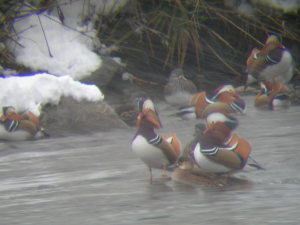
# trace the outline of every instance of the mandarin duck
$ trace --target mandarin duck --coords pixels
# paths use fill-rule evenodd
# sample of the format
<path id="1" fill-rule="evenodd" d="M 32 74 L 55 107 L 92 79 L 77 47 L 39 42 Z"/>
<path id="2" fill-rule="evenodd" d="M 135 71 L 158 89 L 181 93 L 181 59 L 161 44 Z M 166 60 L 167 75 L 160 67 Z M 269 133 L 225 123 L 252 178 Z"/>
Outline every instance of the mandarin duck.
<path id="1" fill-rule="evenodd" d="M 259 82 L 260 91 L 259 91 L 255 97 L 254 103 L 255 107 L 262 109 L 274 109 L 280 107 L 280 108 L 285 107 L 289 107 L 291 103 L 290 102 L 290 98 L 288 94 L 288 90 L 286 86 L 281 83 L 277 82 L 274 80 L 273 82 L 267 81 L 263 81 Z"/>
<path id="2" fill-rule="evenodd" d="M 205 91 L 200 92 L 196 94 L 192 97 L 188 106 L 180 107 L 176 113 L 169 115 L 172 116 L 177 116 L 186 119 L 195 118 L 202 119 L 205 117 L 203 113 L 206 107 L 212 105 L 222 111 L 226 111 L 236 113 L 244 114 L 246 110 L 246 104 L 244 100 L 237 94 L 234 87 L 229 84 L 225 84 L 227 85 L 222 85 L 215 90 L 214 90 L 212 94 L 208 96 Z"/>
<path id="3" fill-rule="evenodd" d="M 171 105 L 179 107 L 187 105 L 189 103 L 190 99 L 193 95 L 197 93 L 197 88 L 195 84 L 190 80 L 185 77 L 182 69 L 181 68 L 177 68 L 172 71 L 170 75 L 167 83 L 164 87 L 164 96 L 166 101 Z"/>
<path id="4" fill-rule="evenodd" d="M 206 120 L 207 126 L 205 130 L 199 138 L 199 139 L 193 150 L 195 163 L 198 167 L 212 173 L 230 173 L 238 171 L 243 169 L 247 162 L 249 156 L 251 152 L 251 146 L 248 141 L 240 137 L 232 131 L 238 126 L 238 120 L 233 116 L 229 114 L 216 111 L 213 111 L 207 115 Z"/>
<path id="5" fill-rule="evenodd" d="M 0 119 L 0 139 L 5 140 L 15 140 L 13 141 L 23 140 L 34 139 L 44 137 L 48 135 L 41 126 L 39 118 L 31 112 L 23 113 L 16 113 L 14 107 L 10 106 L 2 107 Z"/>
<path id="6" fill-rule="evenodd" d="M 149 169 L 150 181 L 152 181 L 152 168 L 161 169 L 163 170 L 165 176 L 166 169 L 170 166 L 174 165 L 181 153 L 181 145 L 180 141 L 174 133 L 169 136 L 163 135 L 158 135 L 154 130 L 162 127 L 159 116 L 153 102 L 148 98 L 143 98 L 138 101 L 138 108 L 137 125 L 138 129 L 131 143 L 131 147 L 133 152 L 144 162 Z"/>
<path id="7" fill-rule="evenodd" d="M 215 162 L 207 165 L 206 161 L 201 160 L 201 167 L 197 164 L 200 163 L 200 159 L 197 157 L 198 163 L 196 162 L 194 154 L 194 150 L 197 150 L 200 140 L 202 140 L 205 134 L 207 129 L 206 125 L 202 123 L 195 124 L 195 131 L 192 140 L 188 142 L 184 149 L 182 156 L 178 159 L 178 166 L 172 173 L 172 179 L 177 182 L 194 185 L 196 184 L 208 186 L 221 186 L 239 184 L 241 180 L 231 176 L 227 176 L 228 172 L 227 166 L 221 173 L 215 171 L 221 167 Z M 247 151 L 245 151 L 246 155 L 240 150 L 243 144 L 244 148 L 248 146 L 242 143 L 246 140 L 240 139 L 236 134 L 232 134 L 230 138 L 222 145 L 234 145 L 235 142 L 239 142 L 239 146 L 232 150 L 235 151 L 247 160 Z M 219 155 L 218 157 L 226 156 L 228 160 L 223 160 L 221 165 L 225 164 L 229 164 L 228 169 L 229 167 L 230 172 L 239 170 L 243 166 L 239 166 L 239 161 L 233 153 L 231 156 L 230 152 L 228 155 Z M 263 169 L 254 159 L 251 163 L 247 162 L 247 165 L 254 167 L 257 169 Z M 237 125 L 236 120 L 232 120 L 228 125 L 233 128 Z M 209 122 L 212 122 L 213 117 L 209 118 Z M 226 151 L 230 151 L 228 147 Z M 211 166 L 214 166 L 211 170 Z M 245 162 L 241 163 L 244 164 Z M 224 173 L 222 172 L 227 171 Z"/>
<path id="8" fill-rule="evenodd" d="M 282 45 L 280 38 L 276 35 L 270 35 L 267 39 L 264 46 L 261 50 L 254 48 L 251 53 L 246 62 L 248 76 L 247 74 L 247 82 L 246 80 L 247 85 L 255 82 L 256 81 L 271 80 L 275 79 L 276 81 L 284 84 L 288 83 L 291 79 L 293 75 L 294 71 L 294 65 L 293 58 L 289 50 Z"/>

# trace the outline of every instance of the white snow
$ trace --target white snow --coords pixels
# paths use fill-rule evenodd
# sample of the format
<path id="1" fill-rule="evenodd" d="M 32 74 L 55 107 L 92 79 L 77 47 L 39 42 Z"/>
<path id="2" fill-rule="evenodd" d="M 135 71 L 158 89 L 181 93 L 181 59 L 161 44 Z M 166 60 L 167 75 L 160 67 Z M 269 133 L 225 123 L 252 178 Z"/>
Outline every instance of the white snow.
<path id="1" fill-rule="evenodd" d="M 0 78 L 0 88 L 1 92 L 0 99 L 1 106 L 14 106 L 17 112 L 30 111 L 39 117 L 41 108 L 47 103 L 55 105 L 58 104 L 62 96 L 70 96 L 78 101 L 85 100 L 94 102 L 103 100 L 104 96 L 103 95 L 97 86 L 90 84 L 84 84 L 74 80 L 74 79 L 69 76 L 62 76 L 58 77 L 45 73 L 25 76 L 13 76 L 2 78 Z"/>
<path id="2" fill-rule="evenodd" d="M 57 18 L 44 12 L 45 13 L 39 15 L 35 14 L 21 19 L 13 24 L 19 36 L 18 42 L 20 45 L 14 45 L 14 53 L 16 61 L 36 71 L 46 71 L 49 73 L 57 75 L 69 75 L 75 79 L 79 79 L 89 75 L 94 71 L 101 66 L 101 59 L 97 54 L 91 51 L 88 39 L 88 37 L 75 30 L 73 30 L 61 24 Z M 45 37 L 39 21 L 39 18 L 45 33 Z M 47 46 L 48 41 L 49 51 Z"/>
<path id="3" fill-rule="evenodd" d="M 32 111 L 35 115 L 40 115 L 43 105 L 48 103 L 53 104 L 58 104 L 62 96 L 69 96 L 78 101 L 84 100 L 93 101 L 100 101 L 105 98 L 101 91 L 97 86 L 90 84 L 84 84 L 78 81 L 76 81 L 88 76 L 102 65 L 101 58 L 94 52 L 95 48 L 100 48 L 101 44 L 93 27 L 97 13 L 108 14 L 117 10 L 128 2 L 128 0 L 72 0 L 68 4 L 66 0 L 58 0 L 59 6 L 62 11 L 65 18 L 62 24 L 58 16 L 56 7 L 49 11 L 45 11 L 39 14 L 33 13 L 30 15 L 20 18 L 14 22 L 14 30 L 11 35 L 16 34 L 15 43 L 13 40 L 9 45 L 10 49 L 13 53 L 17 62 L 31 68 L 37 74 L 29 75 L 9 76 L 15 73 L 11 70 L 0 70 L 4 76 L 0 80 L 0 87 L 1 91 L 0 100 L 0 107 L 5 106 L 11 106 L 15 107 L 17 111 Z M 43 73 L 38 71 L 46 71 Z"/>

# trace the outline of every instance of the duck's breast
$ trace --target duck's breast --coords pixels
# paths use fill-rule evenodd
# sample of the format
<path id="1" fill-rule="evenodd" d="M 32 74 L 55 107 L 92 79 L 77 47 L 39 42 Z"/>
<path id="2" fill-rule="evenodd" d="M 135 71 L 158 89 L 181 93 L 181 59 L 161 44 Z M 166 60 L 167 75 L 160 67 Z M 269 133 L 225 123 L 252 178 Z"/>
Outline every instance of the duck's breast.
<path id="1" fill-rule="evenodd" d="M 196 144 L 194 151 L 194 157 L 196 162 L 199 167 L 213 173 L 226 173 L 231 171 L 232 169 L 229 168 L 220 164 L 214 162 L 205 156 L 201 151 L 201 147 L 199 143 Z"/>
<path id="2" fill-rule="evenodd" d="M 12 132 L 8 132 L 3 125 L 0 125 L 0 138 L 1 140 L 16 141 L 26 140 L 30 138 L 32 136 L 27 131 L 21 130 L 17 130 Z"/>
<path id="3" fill-rule="evenodd" d="M 149 144 L 147 140 L 141 135 L 137 135 L 131 144 L 132 150 L 146 165 L 152 168 L 159 168 L 161 169 L 169 164 L 168 160 L 167 159 L 160 149 L 155 146 L 156 145 Z"/>
<path id="4" fill-rule="evenodd" d="M 193 94 L 183 91 L 179 91 L 177 92 L 173 92 L 175 93 L 165 95 L 165 100 L 170 104 L 174 106 L 175 106 L 179 107 L 188 105 L 193 95 Z"/>
<path id="5" fill-rule="evenodd" d="M 259 76 L 262 79 L 271 80 L 274 78 L 275 78 L 277 82 L 283 83 L 287 83 L 292 78 L 294 69 L 292 56 L 290 52 L 288 51 L 284 51 L 281 59 L 279 63 L 269 65 L 263 70 L 261 72 Z"/>

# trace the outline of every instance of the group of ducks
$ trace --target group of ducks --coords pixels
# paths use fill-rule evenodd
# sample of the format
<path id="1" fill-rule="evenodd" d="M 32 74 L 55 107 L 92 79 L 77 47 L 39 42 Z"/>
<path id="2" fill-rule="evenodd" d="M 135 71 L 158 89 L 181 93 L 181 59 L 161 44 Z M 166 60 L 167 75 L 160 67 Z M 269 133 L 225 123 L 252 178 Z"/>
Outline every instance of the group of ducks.
<path id="1" fill-rule="evenodd" d="M 261 50 L 254 48 L 248 58 L 246 63 L 248 75 L 247 80 L 247 84 L 251 84 L 253 81 L 257 80 L 259 83 L 259 91 L 255 98 L 254 103 L 256 107 L 273 109 L 277 107 L 285 107 L 290 105 L 289 90 L 286 85 L 292 78 L 294 74 L 294 65 L 293 58 L 290 52 L 281 42 L 281 38 L 276 35 L 270 35 L 267 39 L 264 46 Z"/>
<path id="2" fill-rule="evenodd" d="M 137 131 L 131 143 L 132 150 L 148 167 L 151 181 L 152 179 L 152 168 L 162 169 L 165 176 L 167 170 L 172 170 L 172 178 L 177 179 L 190 179 L 199 183 L 211 183 L 222 178 L 222 183 L 231 174 L 242 170 L 246 165 L 251 152 L 251 144 L 245 139 L 239 136 L 235 131 L 239 123 L 236 115 L 246 113 L 246 103 L 237 93 L 235 88 L 231 84 L 221 85 L 209 96 L 205 91 L 197 92 L 196 86 L 184 76 L 182 69 L 175 69 L 171 74 L 168 82 L 165 87 L 165 100 L 170 104 L 178 107 L 178 112 L 171 114 L 185 118 L 195 118 L 204 121 L 196 124 L 193 138 L 183 149 L 180 140 L 174 133 L 168 136 L 159 134 L 155 131 L 162 127 L 158 113 L 152 100 L 148 98 L 141 98 L 138 102 Z M 281 43 L 277 35 L 270 35 L 261 51 L 255 48 L 247 60 L 248 85 L 255 80 L 259 82 L 259 90 L 254 99 L 254 105 L 259 108 L 273 109 L 276 105 L 286 105 L 289 101 L 287 88 L 285 84 L 292 78 L 293 64 L 291 54 Z"/>
<path id="3" fill-rule="evenodd" d="M 131 146 L 133 151 L 149 168 L 150 180 L 152 180 L 152 168 L 162 169 L 166 175 L 166 170 L 176 167 L 178 169 L 183 170 L 191 174 L 198 174 L 203 173 L 226 174 L 241 170 L 246 164 L 251 151 L 251 146 L 248 141 L 238 136 L 234 131 L 238 125 L 238 120 L 235 114 L 245 112 L 246 104 L 235 91 L 233 85 L 223 85 L 215 91 L 213 95 L 207 97 L 206 92 L 197 93 L 190 99 L 190 105 L 193 106 L 195 117 L 203 120 L 205 123 L 198 123 L 195 127 L 195 133 L 192 141 L 182 150 L 181 141 L 174 133 L 169 136 L 156 134 L 156 130 L 162 127 L 158 113 L 152 100 L 148 98 L 143 98 L 138 101 L 137 132 L 133 139 Z"/>
<path id="4" fill-rule="evenodd" d="M 149 168 L 150 180 L 152 180 L 152 168 L 161 169 L 166 176 L 166 170 L 172 170 L 172 177 L 176 180 L 188 179 L 194 182 L 202 184 L 226 184 L 228 175 L 242 170 L 246 165 L 251 153 L 251 144 L 235 132 L 239 123 L 236 115 L 246 113 L 246 103 L 237 93 L 235 88 L 231 84 L 221 85 L 212 94 L 208 94 L 204 91 L 198 92 L 195 84 L 184 76 L 182 69 L 175 69 L 171 74 L 168 82 L 164 89 L 166 101 L 170 104 L 179 107 L 177 112 L 172 115 L 184 118 L 195 118 L 203 121 L 195 125 L 195 132 L 191 141 L 183 148 L 181 142 L 175 133 L 168 135 L 161 135 L 156 132 L 162 125 L 159 115 L 152 100 L 148 98 L 138 99 L 136 120 L 138 129 L 131 143 L 132 150 L 145 164 Z M 278 106 L 289 106 L 289 98 L 287 84 L 293 76 L 293 62 L 291 54 L 281 43 L 277 35 L 270 35 L 261 50 L 254 48 L 247 60 L 248 85 L 256 79 L 259 84 L 259 90 L 254 100 L 254 106 L 271 109 Z M 19 113 L 11 106 L 5 106 L 0 109 L 0 139 L 5 140 L 18 140 L 35 139 L 39 137 L 47 136 L 37 116 L 30 112 Z"/>

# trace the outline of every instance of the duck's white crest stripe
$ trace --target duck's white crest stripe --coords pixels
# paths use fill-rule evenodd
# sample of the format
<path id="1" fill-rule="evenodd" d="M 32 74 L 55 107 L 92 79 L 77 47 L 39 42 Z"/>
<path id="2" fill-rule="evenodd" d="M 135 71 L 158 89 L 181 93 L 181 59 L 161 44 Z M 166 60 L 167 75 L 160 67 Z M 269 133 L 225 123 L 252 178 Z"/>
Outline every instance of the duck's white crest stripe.
<path id="1" fill-rule="evenodd" d="M 147 109 L 151 109 L 151 110 L 155 111 L 155 108 L 153 102 L 149 99 L 147 99 L 144 103 L 144 107 Z"/>

